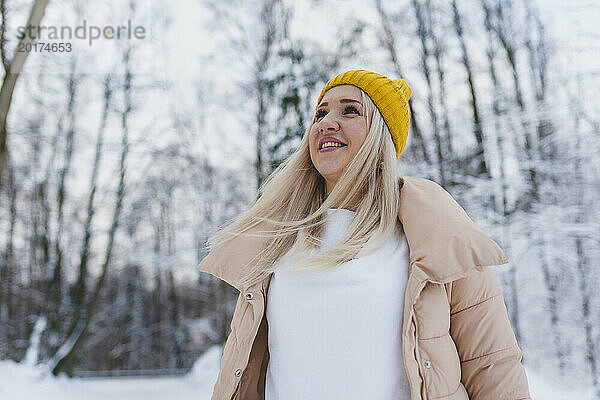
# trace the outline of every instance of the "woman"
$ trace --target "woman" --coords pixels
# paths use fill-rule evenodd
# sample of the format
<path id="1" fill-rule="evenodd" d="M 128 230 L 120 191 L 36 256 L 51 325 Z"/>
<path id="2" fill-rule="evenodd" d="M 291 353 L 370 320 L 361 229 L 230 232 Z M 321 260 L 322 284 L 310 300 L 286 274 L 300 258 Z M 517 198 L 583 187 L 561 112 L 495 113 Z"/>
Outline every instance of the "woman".
<path id="1" fill-rule="evenodd" d="M 376 399 L 529 399 L 527 378 L 521 363 L 521 351 L 511 330 L 503 297 L 490 266 L 508 262 L 499 246 L 481 231 L 446 191 L 429 179 L 397 176 L 395 167 L 406 143 L 409 122 L 408 101 L 412 92 L 405 80 L 393 80 L 370 71 L 358 70 L 343 73 L 328 81 L 318 98 L 315 116 L 297 151 L 276 169 L 263 184 L 256 204 L 208 242 L 210 251 L 197 268 L 227 282 L 240 291 L 212 398 L 217 400 Z"/>

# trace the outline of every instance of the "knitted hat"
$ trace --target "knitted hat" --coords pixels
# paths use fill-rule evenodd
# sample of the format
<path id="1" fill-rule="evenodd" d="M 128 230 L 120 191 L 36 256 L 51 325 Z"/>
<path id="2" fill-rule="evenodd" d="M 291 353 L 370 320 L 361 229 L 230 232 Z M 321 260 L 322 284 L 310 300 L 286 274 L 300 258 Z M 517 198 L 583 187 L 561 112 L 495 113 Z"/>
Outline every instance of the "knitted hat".
<path id="1" fill-rule="evenodd" d="M 409 116 L 408 101 L 411 97 L 412 91 L 404 79 L 391 80 L 385 76 L 370 71 L 362 70 L 352 70 L 340 74 L 331 79 L 322 90 L 317 101 L 317 108 L 326 91 L 335 86 L 349 84 L 364 90 L 378 108 L 391 134 L 395 147 L 398 160 L 406 144 L 409 128 Z"/>

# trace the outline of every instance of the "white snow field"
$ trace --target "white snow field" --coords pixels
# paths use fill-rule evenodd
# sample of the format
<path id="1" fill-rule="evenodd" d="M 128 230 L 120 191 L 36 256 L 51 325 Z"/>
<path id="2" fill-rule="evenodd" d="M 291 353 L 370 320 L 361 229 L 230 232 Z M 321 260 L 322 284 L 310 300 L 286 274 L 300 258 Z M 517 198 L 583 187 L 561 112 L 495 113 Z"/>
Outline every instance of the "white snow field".
<path id="1" fill-rule="evenodd" d="M 191 372 L 183 377 L 171 378 L 134 378 L 70 379 L 63 375 L 54 378 L 43 366 L 34 366 L 26 362 L 0 361 L 0 400 L 146 400 L 183 399 L 210 400 L 214 383 L 217 377 L 222 350 L 221 346 L 215 346 L 206 351 L 196 362 Z M 595 400 L 592 390 L 579 388 L 576 384 L 556 383 L 548 381 L 533 371 L 527 370 L 532 398 L 536 400 Z"/>

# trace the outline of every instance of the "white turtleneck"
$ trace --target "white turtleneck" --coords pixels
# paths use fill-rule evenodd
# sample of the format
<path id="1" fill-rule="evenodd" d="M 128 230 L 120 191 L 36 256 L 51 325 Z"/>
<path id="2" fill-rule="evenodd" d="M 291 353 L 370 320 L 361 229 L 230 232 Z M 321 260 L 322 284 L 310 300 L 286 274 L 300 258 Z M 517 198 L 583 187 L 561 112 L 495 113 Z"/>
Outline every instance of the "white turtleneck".
<path id="1" fill-rule="evenodd" d="M 404 234 L 399 237 L 395 232 L 382 248 L 371 254 L 362 255 L 333 269 L 293 275 L 280 268 L 273 273 L 267 295 L 268 346 L 270 357 L 266 375 L 265 400 L 328 400 L 332 399 L 359 400 L 410 399 L 410 389 L 403 362 L 402 351 L 402 322 L 404 299 L 409 267 L 409 250 Z M 321 236 L 323 249 L 340 240 L 346 232 L 355 215 L 354 211 L 343 209 L 329 209 L 326 225 Z M 281 267 L 289 266 L 295 257 L 282 257 Z"/>

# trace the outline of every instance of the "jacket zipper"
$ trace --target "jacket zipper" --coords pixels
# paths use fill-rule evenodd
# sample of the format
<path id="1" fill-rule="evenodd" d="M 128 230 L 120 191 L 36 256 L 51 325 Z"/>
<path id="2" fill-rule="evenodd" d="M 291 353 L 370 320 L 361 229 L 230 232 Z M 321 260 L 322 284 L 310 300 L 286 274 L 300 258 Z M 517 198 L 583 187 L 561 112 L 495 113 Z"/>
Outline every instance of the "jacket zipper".
<path id="1" fill-rule="evenodd" d="M 421 358 L 418 345 L 419 339 L 417 323 L 414 310 L 414 305 L 419 297 L 421 292 L 428 282 L 435 283 L 440 283 L 430 279 L 426 279 L 421 282 L 417 291 L 417 296 L 413 299 L 412 310 L 412 321 L 415 327 L 415 347 L 418 369 L 419 373 L 421 376 L 422 381 L 421 400 L 428 400 L 426 381 L 425 383 L 425 374 L 421 366 Z"/>
<path id="2" fill-rule="evenodd" d="M 420 360 L 421 360 L 418 343 L 419 340 L 418 337 L 417 323 L 414 315 L 414 313 L 412 318 L 415 326 L 415 346 L 418 368 L 420 376 L 421 375 L 423 387 L 421 391 L 421 394 L 422 400 L 427 400 L 427 393 L 425 379 L 425 375 L 421 367 L 421 363 Z"/>

